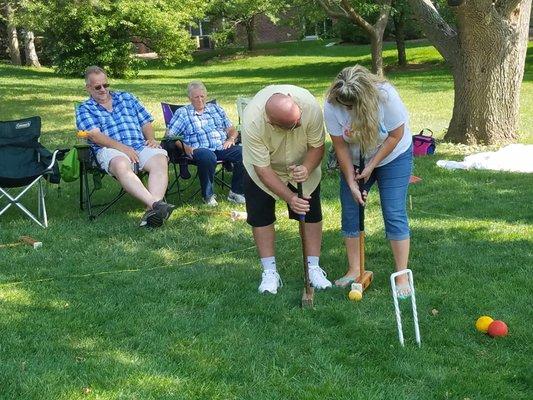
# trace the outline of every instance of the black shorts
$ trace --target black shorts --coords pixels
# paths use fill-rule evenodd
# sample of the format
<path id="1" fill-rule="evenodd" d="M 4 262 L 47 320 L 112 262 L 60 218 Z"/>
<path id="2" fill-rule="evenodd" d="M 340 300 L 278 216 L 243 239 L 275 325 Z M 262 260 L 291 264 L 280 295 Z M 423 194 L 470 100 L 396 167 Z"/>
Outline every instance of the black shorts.
<path id="1" fill-rule="evenodd" d="M 247 223 L 253 227 L 261 227 L 271 225 L 276 221 L 275 210 L 275 199 L 270 195 L 261 189 L 250 177 L 246 172 L 244 179 L 244 194 L 246 199 Z M 312 223 L 317 223 L 322 221 L 322 216 L 320 196 L 320 183 L 311 195 L 310 206 L 310 211 L 305 214 L 305 222 Z M 299 215 L 293 212 L 287 203 L 290 219 L 299 220 Z M 287 187 L 296 194 L 298 190 L 289 183 Z"/>

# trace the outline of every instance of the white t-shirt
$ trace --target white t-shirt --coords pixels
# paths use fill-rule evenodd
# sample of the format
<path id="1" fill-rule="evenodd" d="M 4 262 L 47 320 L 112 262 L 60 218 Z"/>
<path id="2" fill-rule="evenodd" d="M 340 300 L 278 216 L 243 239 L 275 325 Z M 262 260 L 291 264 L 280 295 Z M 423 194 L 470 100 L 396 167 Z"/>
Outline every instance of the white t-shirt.
<path id="1" fill-rule="evenodd" d="M 378 166 L 386 165 L 408 149 L 412 142 L 411 133 L 409 127 L 409 116 L 406 108 L 401 100 L 399 95 L 395 88 L 389 83 L 385 83 L 378 86 L 383 99 L 379 102 L 379 133 L 378 146 L 374 149 L 368 152 L 364 159 L 367 163 L 377 152 L 387 137 L 390 132 L 404 124 L 404 131 L 403 136 L 391 153 L 380 162 Z M 351 130 L 351 117 L 346 107 L 341 105 L 333 105 L 326 100 L 324 104 L 324 116 L 326 128 L 331 136 L 342 136 L 346 141 L 345 131 Z M 349 148 L 354 166 L 359 164 L 359 145 L 349 143 Z"/>

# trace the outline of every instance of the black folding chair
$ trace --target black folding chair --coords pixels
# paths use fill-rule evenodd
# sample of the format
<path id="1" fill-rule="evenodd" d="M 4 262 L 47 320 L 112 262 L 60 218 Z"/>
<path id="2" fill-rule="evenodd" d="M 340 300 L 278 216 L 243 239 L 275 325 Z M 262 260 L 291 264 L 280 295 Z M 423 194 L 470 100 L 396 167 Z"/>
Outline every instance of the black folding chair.
<path id="1" fill-rule="evenodd" d="M 174 179 L 167 189 L 167 195 L 177 194 L 179 202 L 182 202 L 182 196 L 195 182 L 198 175 L 197 167 L 193 177 L 189 171 L 189 165 L 196 166 L 196 162 L 185 154 L 183 150 L 183 141 L 179 138 L 165 138 L 162 142 L 162 147 L 167 150 L 172 168 L 174 172 Z M 218 161 L 214 179 L 219 186 L 226 189 L 231 190 L 231 185 L 226 182 L 225 177 L 225 171 L 232 172 L 232 166 L 230 162 Z M 175 112 L 185 105 L 177 105 L 163 102 L 161 103 L 165 124 L 167 128 Z M 192 178 L 190 185 L 184 186 L 179 181 Z M 201 191 L 198 187 L 187 199 L 193 198 Z M 208 103 L 216 104 L 216 100 L 212 99 Z"/>
<path id="2" fill-rule="evenodd" d="M 96 157 L 92 148 L 89 144 L 80 144 L 75 146 L 78 152 L 78 158 L 80 165 L 80 210 L 86 210 L 90 220 L 94 220 L 110 209 L 116 203 L 127 193 L 121 186 L 115 194 L 110 200 L 99 203 L 94 203 L 95 192 L 102 188 L 102 180 L 108 175 L 106 171 L 102 169 L 96 161 Z M 135 173 L 142 179 L 146 174 L 142 171 L 138 171 L 138 165 L 134 164 Z"/>
<path id="3" fill-rule="evenodd" d="M 17 207 L 31 219 L 43 228 L 48 226 L 45 198 L 44 178 L 55 184 L 59 184 L 59 170 L 55 159 L 61 151 L 57 150 L 52 153 L 40 144 L 41 118 L 37 116 L 28 118 L 17 120 L 0 122 L 0 200 L 6 197 L 8 202 L 0 211 L 0 216 L 6 212 L 13 205 Z M 37 217 L 20 202 L 22 198 L 35 184 L 38 189 L 38 208 Z M 7 189 L 24 188 L 17 194 L 12 196 Z"/>

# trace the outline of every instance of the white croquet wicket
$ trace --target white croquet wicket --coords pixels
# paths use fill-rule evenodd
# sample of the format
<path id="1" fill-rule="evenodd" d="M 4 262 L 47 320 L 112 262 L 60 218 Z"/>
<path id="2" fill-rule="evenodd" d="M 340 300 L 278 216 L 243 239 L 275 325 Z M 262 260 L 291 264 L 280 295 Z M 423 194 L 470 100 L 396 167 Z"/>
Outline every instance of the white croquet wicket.
<path id="1" fill-rule="evenodd" d="M 411 301 L 415 334 L 415 338 L 419 347 L 421 344 L 421 339 L 418 320 L 416 304 L 415 289 L 414 285 L 413 274 L 410 269 L 405 269 L 391 274 L 390 279 L 395 310 L 398 333 L 400 344 L 404 347 L 404 340 L 401 314 L 396 287 L 396 277 L 403 275 L 407 275 L 408 277 L 409 286 L 411 291 Z"/>

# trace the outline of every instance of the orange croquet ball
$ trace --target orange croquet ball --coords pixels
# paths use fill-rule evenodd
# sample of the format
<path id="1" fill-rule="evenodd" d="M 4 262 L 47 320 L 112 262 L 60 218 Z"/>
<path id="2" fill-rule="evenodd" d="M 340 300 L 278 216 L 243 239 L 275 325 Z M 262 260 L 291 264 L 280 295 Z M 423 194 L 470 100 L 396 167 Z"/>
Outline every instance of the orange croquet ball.
<path id="1" fill-rule="evenodd" d="M 504 321 L 499 320 L 495 320 L 489 325 L 487 333 L 492 337 L 506 336 L 508 333 L 508 328 Z"/>
<path id="2" fill-rule="evenodd" d="M 475 324 L 476 329 L 480 332 L 486 333 L 490 324 L 494 321 L 491 317 L 487 316 L 482 316 L 477 319 L 477 320 Z"/>

